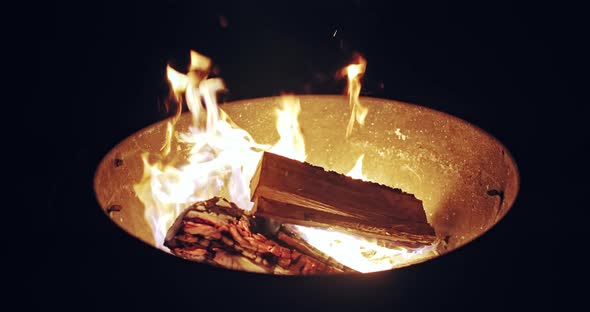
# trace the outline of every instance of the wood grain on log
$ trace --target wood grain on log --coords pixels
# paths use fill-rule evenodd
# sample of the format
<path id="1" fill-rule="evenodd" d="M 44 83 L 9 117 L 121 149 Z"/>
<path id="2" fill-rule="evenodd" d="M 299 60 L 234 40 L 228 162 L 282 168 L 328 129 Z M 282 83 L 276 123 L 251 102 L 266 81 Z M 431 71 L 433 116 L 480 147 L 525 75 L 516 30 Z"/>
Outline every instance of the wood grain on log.
<path id="1" fill-rule="evenodd" d="M 309 164 L 286 158 L 275 154 L 264 152 L 251 184 L 252 199 L 255 203 L 255 215 L 285 223 L 323 227 L 334 227 L 354 231 L 361 234 L 414 246 L 433 243 L 436 239 L 435 231 L 428 223 L 422 202 L 410 194 L 381 184 L 359 180 Z"/>

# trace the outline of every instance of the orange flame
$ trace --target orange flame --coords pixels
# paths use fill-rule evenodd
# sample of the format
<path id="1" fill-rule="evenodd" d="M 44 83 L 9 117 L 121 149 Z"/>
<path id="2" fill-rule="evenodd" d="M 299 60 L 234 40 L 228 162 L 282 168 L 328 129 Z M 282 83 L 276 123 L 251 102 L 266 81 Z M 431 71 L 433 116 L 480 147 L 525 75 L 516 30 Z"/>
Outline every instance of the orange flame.
<path id="1" fill-rule="evenodd" d="M 348 79 L 347 88 L 347 93 L 349 96 L 349 105 L 351 110 L 351 114 L 346 131 L 346 137 L 348 138 L 352 133 L 355 121 L 359 123 L 360 126 L 363 126 L 366 117 L 368 113 L 368 109 L 360 104 L 359 97 L 361 89 L 361 85 L 360 80 L 366 69 L 366 65 L 367 63 L 365 58 L 359 54 L 356 54 L 354 62 L 341 70 L 341 75 L 346 75 Z"/>

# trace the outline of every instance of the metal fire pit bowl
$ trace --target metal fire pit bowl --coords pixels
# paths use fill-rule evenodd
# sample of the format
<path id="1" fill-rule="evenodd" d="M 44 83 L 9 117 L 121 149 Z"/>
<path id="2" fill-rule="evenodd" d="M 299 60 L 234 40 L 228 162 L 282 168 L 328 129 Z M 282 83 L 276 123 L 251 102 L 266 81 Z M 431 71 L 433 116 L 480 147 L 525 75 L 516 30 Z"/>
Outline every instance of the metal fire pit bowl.
<path id="1" fill-rule="evenodd" d="M 364 153 L 363 172 L 370 180 L 409 192 L 423 201 L 429 223 L 435 228 L 438 237 L 446 241 L 446 249 L 442 254 L 457 248 L 473 240 L 487 231 L 505 215 L 515 201 L 519 188 L 519 175 L 515 162 L 506 148 L 489 134 L 465 121 L 447 114 L 420 106 L 384 99 L 361 97 L 360 102 L 370 109 L 363 128 L 356 126 L 351 136 L 346 140 L 345 131 L 350 114 L 347 96 L 339 95 L 302 95 L 299 120 L 305 138 L 307 162 L 341 173 L 349 172 L 360 155 Z M 165 140 L 166 121 L 161 121 L 137 132 L 118 144 L 103 158 L 95 174 L 94 187 L 99 204 L 115 223 L 128 233 L 153 246 L 153 238 L 149 225 L 144 219 L 144 207 L 132 188 L 142 178 L 143 164 L 140 155 L 145 152 L 157 153 Z M 258 143 L 273 144 L 278 140 L 275 111 L 279 106 L 279 97 L 269 97 L 225 103 L 221 106 L 238 126 L 248 131 Z M 185 131 L 191 119 L 190 114 L 183 114 L 178 123 L 178 130 Z"/>

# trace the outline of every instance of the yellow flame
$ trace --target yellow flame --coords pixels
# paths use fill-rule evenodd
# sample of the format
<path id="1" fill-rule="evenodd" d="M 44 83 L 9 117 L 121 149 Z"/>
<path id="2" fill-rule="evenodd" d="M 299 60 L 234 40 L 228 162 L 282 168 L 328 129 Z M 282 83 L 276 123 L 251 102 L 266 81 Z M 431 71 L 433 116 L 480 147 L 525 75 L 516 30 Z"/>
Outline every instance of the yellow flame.
<path id="1" fill-rule="evenodd" d="M 178 102 L 180 102 L 182 94 L 186 89 L 188 84 L 188 80 L 187 76 L 180 73 L 172 68 L 171 66 L 167 65 L 167 78 L 171 85 L 173 91 L 175 95 Z"/>
<path id="2" fill-rule="evenodd" d="M 175 126 L 182 112 L 182 94 L 187 88 L 189 81 L 188 77 L 178 72 L 168 65 L 167 66 L 167 78 L 171 86 L 174 97 L 176 101 L 170 104 L 175 106 L 175 111 L 174 115 L 171 120 L 167 123 L 167 127 L 166 131 L 165 142 L 160 150 L 163 156 L 167 156 L 171 150 L 172 140 Z"/>
<path id="3" fill-rule="evenodd" d="M 359 97 L 361 89 L 361 85 L 360 80 L 366 69 L 366 59 L 357 53 L 355 62 L 347 66 L 341 71 L 342 75 L 346 75 L 348 80 L 347 87 L 347 93 L 349 96 L 349 105 L 351 110 L 351 114 L 346 131 L 346 137 L 348 138 L 352 133 L 355 121 L 359 123 L 360 126 L 364 125 L 365 119 L 368 113 L 368 109 L 360 104 Z"/>
<path id="4" fill-rule="evenodd" d="M 163 146 L 161 147 L 160 152 L 161 150 L 163 156 L 167 156 L 170 152 L 171 151 L 172 139 L 174 132 L 174 127 L 175 121 L 173 122 L 168 122 L 167 125 L 165 136 L 165 142 Z"/>
<path id="5" fill-rule="evenodd" d="M 190 64 L 189 71 L 207 71 L 210 69 L 211 65 L 211 59 L 195 51 L 191 50 L 190 53 Z"/>
<path id="6" fill-rule="evenodd" d="M 362 170 L 363 164 L 364 154 L 362 154 L 357 160 L 354 166 L 346 175 L 355 179 L 363 180 L 367 181 L 368 180 L 366 176 L 364 175 Z"/>
<path id="7" fill-rule="evenodd" d="M 280 137 L 279 141 L 268 151 L 276 154 L 303 162 L 306 158 L 305 144 L 302 132 L 298 121 L 298 117 L 301 109 L 299 98 L 293 95 L 283 95 L 280 99 L 281 108 L 275 110 L 277 116 L 276 127 Z"/>

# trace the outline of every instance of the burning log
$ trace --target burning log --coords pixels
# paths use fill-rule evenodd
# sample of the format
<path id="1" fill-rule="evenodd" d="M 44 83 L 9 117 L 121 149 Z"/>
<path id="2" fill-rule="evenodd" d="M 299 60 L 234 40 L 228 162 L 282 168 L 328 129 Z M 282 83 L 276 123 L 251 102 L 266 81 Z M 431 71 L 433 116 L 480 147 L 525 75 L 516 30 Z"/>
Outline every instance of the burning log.
<path id="1" fill-rule="evenodd" d="M 362 235 L 393 242 L 399 245 L 414 247 L 432 244 L 436 239 L 435 232 L 428 222 L 421 202 L 412 195 L 380 184 L 353 179 L 341 174 L 274 154 L 265 152 L 251 183 L 253 194 L 252 199 L 255 203 L 255 215 L 285 223 L 319 227 L 334 227 L 356 232 Z"/>
<path id="2" fill-rule="evenodd" d="M 289 240 L 290 244 L 281 244 L 254 230 L 258 227 L 255 219 L 244 215 L 242 210 L 229 201 L 218 197 L 214 197 L 206 201 L 195 203 L 183 212 L 168 231 L 164 245 L 169 248 L 172 253 L 187 260 L 202 262 L 225 268 L 245 270 L 253 272 L 282 274 L 286 275 L 355 272 L 332 260 L 318 251 L 308 248 L 296 249 L 304 244 L 297 238 L 279 230 L 279 236 L 285 240 Z"/>

